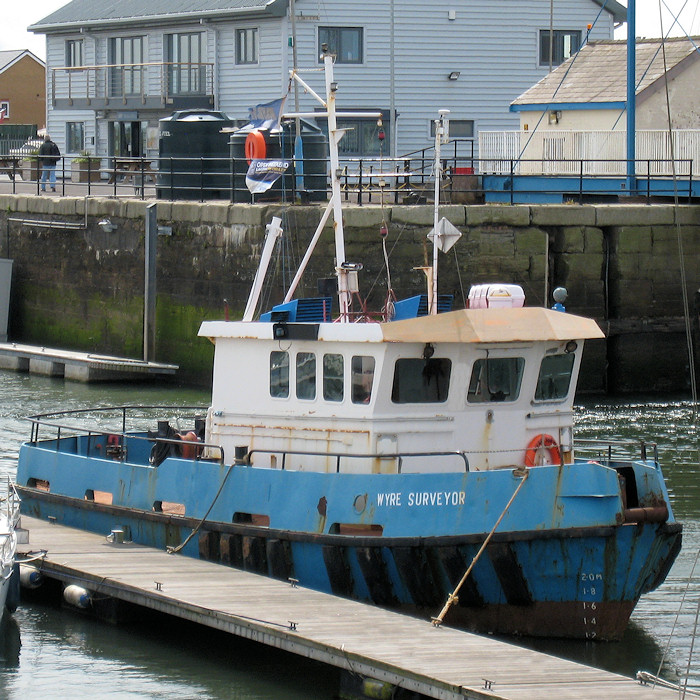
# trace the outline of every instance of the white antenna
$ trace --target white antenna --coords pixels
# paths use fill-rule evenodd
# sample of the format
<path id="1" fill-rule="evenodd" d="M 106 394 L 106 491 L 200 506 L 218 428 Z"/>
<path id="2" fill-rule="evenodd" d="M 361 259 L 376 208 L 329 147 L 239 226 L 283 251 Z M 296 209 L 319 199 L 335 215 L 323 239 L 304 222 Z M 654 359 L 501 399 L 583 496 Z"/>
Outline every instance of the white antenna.
<path id="1" fill-rule="evenodd" d="M 429 313 L 435 316 L 438 312 L 438 262 L 439 238 L 437 234 L 439 230 L 439 210 L 441 177 L 442 171 L 441 166 L 440 145 L 449 141 L 449 122 L 447 118 L 451 110 L 441 109 L 439 113 L 439 118 L 435 120 L 435 144 L 434 149 L 435 153 L 434 170 L 435 183 L 434 196 L 434 226 L 432 276 L 432 288 L 429 303 Z"/>

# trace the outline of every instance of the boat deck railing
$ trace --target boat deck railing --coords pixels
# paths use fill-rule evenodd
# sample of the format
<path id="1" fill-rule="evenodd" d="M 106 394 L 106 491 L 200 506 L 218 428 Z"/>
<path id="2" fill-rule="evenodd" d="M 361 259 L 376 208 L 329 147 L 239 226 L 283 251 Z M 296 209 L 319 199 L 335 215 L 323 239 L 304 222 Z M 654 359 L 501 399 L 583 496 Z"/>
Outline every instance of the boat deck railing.
<path id="1" fill-rule="evenodd" d="M 658 447 L 657 443 L 643 440 L 608 440 L 577 438 L 576 443 L 577 457 L 593 457 L 598 461 L 612 462 L 616 459 L 640 459 L 647 462 L 650 453 L 654 462 L 659 463 Z"/>
<path id="2" fill-rule="evenodd" d="M 287 456 L 303 456 L 333 458 L 336 462 L 336 472 L 341 473 L 341 460 L 346 459 L 367 459 L 386 460 L 393 459 L 397 460 L 397 472 L 401 473 L 404 459 L 419 457 L 460 457 L 464 463 L 465 472 L 469 472 L 469 461 L 465 451 L 439 451 L 417 452 L 385 453 L 348 453 L 309 451 L 287 450 L 254 449 L 247 452 L 246 459 L 251 466 L 253 455 L 257 453 L 282 455 L 281 469 L 285 470 Z"/>
<path id="3" fill-rule="evenodd" d="M 106 443 L 105 455 L 124 462 L 127 457 L 127 444 L 132 441 L 139 441 L 145 443 L 171 445 L 183 451 L 188 450 L 192 451 L 195 459 L 199 459 L 205 454 L 209 455 L 213 452 L 219 456 L 215 460 L 223 465 L 225 459 L 223 446 L 214 443 L 196 442 L 166 435 L 150 434 L 140 435 L 130 431 L 130 426 L 135 420 L 147 418 L 151 420 L 166 413 L 178 413 L 178 420 L 196 420 L 198 414 L 183 416 L 182 412 L 198 412 L 200 417 L 207 409 L 201 406 L 123 405 L 123 406 L 76 409 L 35 415 L 26 418 L 32 423 L 30 443 L 36 445 L 39 441 L 40 429 L 56 431 L 45 440 L 55 441 L 55 449 L 59 452 L 62 442 L 71 439 L 76 440 L 76 452 L 78 434 L 86 440 L 85 449 L 87 455 L 96 448 L 96 439 L 104 439 Z M 119 419 L 119 426 L 86 426 L 71 422 L 67 419 L 82 416 L 94 418 L 96 414 L 116 414 Z M 189 428 L 181 428 L 182 433 L 188 432 Z M 139 415 L 133 415 L 138 410 Z"/>

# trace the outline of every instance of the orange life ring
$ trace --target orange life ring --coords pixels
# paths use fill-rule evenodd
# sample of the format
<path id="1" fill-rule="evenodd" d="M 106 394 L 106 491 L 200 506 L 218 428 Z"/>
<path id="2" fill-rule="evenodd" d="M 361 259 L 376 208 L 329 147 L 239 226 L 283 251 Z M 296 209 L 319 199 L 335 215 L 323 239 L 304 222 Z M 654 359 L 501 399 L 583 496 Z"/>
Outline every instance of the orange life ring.
<path id="1" fill-rule="evenodd" d="M 535 466 L 535 462 L 537 455 L 539 449 L 544 448 L 549 451 L 550 459 L 552 464 L 557 465 L 561 464 L 561 454 L 559 446 L 556 441 L 551 435 L 545 434 L 539 434 L 532 439 L 528 445 L 526 450 L 524 463 L 526 467 L 531 467 Z"/>
<path id="2" fill-rule="evenodd" d="M 245 155 L 249 166 L 253 160 L 265 159 L 266 155 L 266 144 L 264 135 L 258 130 L 254 129 L 247 135 L 245 143 Z"/>

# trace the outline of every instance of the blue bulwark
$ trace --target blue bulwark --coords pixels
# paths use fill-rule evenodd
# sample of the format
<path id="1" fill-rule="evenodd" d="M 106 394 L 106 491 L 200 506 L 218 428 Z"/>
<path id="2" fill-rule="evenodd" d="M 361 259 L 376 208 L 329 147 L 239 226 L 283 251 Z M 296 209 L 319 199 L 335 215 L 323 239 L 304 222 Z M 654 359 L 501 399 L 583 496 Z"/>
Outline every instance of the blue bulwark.
<path id="1" fill-rule="evenodd" d="M 315 298 L 306 298 L 294 300 L 286 303 L 274 306 L 272 310 L 260 315 L 260 321 L 316 322 L 328 322 L 332 321 L 332 297 L 319 297 Z"/>
<path id="2" fill-rule="evenodd" d="M 428 300 L 427 295 L 419 295 L 396 302 L 394 306 L 395 313 L 393 321 L 428 315 Z M 453 295 L 438 295 L 438 313 L 448 312 L 452 310 L 453 300 Z"/>

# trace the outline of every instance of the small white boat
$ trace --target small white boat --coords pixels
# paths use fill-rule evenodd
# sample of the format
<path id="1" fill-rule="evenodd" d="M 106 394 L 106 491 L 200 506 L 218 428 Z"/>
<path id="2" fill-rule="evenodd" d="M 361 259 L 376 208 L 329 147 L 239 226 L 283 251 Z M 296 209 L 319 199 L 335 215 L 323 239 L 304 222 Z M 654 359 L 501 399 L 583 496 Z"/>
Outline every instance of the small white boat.
<path id="1" fill-rule="evenodd" d="M 15 560 L 17 541 L 16 529 L 18 525 L 20 514 L 19 510 L 20 500 L 13 483 L 8 480 L 7 494 L 0 501 L 0 620 L 2 620 L 8 600 L 8 593 L 11 587 L 11 582 Z"/>

